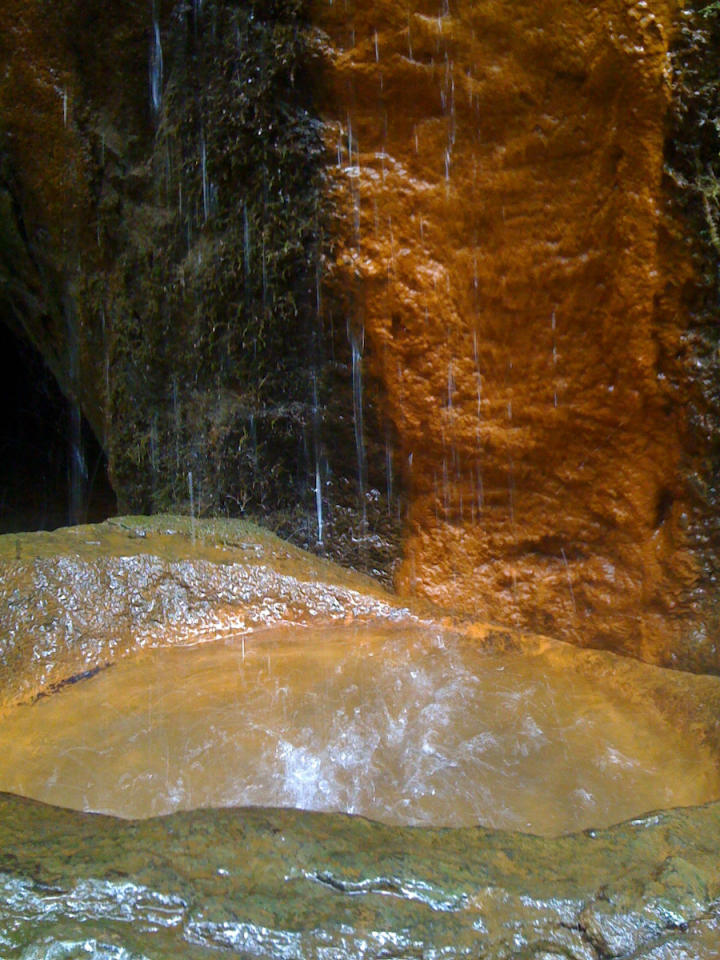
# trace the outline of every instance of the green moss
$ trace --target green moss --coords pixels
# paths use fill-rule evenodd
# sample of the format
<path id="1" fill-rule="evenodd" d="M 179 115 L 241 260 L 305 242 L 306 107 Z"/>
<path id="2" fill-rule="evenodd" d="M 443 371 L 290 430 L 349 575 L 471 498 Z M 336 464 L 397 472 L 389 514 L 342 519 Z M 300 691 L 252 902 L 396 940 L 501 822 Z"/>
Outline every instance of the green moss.
<path id="1" fill-rule="evenodd" d="M 125 506 L 148 511 L 189 505 L 188 474 L 192 472 L 196 505 L 203 513 L 223 513 L 287 503 L 298 498 L 297 459 L 310 418 L 312 387 L 315 277 L 322 253 L 321 190 L 323 152 L 318 121 L 309 112 L 301 76 L 308 49 L 298 3 L 240 4 L 209 0 L 199 13 L 178 5 L 163 30 L 166 83 L 151 155 L 134 171 L 121 171 L 115 189 L 105 170 L 99 205 L 105 245 L 118 252 L 107 307 L 110 360 L 109 453 L 114 482 Z"/>
<path id="2" fill-rule="evenodd" d="M 43 332 L 37 344 L 46 358 L 55 349 L 58 380 L 73 366 L 72 391 L 103 444 L 120 510 L 260 517 L 301 545 L 317 547 L 315 488 L 319 471 L 326 534 L 336 557 L 382 573 L 388 570 L 397 541 L 398 511 L 375 492 L 365 511 L 359 509 L 347 303 L 329 303 L 322 284 L 326 264 L 335 260 L 329 238 L 334 215 L 325 182 L 326 157 L 320 120 L 312 110 L 313 45 L 300 0 L 206 0 L 201 4 L 158 0 L 153 4 L 70 0 L 35 8 L 25 27 L 43 59 L 39 66 L 63 83 L 45 99 L 37 136 L 52 140 L 52 184 L 73 187 L 44 194 L 37 170 L 22 169 L 29 135 L 18 119 L 13 170 L 19 175 L 18 209 L 34 211 L 33 236 L 47 236 L 31 256 L 13 233 L 0 236 L 0 295 L 11 288 L 2 278 L 29 264 L 26 300 L 52 309 L 47 331 L 20 306 L 25 328 Z M 369 469 L 364 491 L 386 490 L 384 430 L 367 389 L 364 410 Z M 163 56 L 162 98 L 158 110 L 149 102 L 148 61 L 155 35 L 153 17 L 159 25 Z M 23 90 L 7 88 L 5 101 L 22 100 Z M 0 204 L 14 202 L 0 181 Z M 363 537 L 363 512 L 370 514 L 366 531 L 381 538 Z"/>

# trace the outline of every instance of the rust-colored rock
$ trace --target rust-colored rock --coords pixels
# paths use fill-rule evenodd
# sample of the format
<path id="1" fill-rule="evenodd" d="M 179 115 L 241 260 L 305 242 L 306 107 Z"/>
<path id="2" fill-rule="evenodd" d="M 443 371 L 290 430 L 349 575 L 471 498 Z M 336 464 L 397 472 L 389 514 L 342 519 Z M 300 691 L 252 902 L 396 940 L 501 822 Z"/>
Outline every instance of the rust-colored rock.
<path id="1" fill-rule="evenodd" d="M 688 466 L 681 356 L 683 318 L 679 292 L 690 271 L 674 248 L 662 186 L 664 122 L 671 95 L 666 61 L 677 3 L 606 0 L 591 7 L 571 0 L 522 2 L 338 2 L 315 0 L 313 16 L 324 37 L 326 72 L 323 83 L 329 141 L 338 154 L 333 184 L 350 226 L 339 247 L 335 284 L 354 290 L 374 373 L 382 384 L 397 433 L 411 503 L 399 587 L 476 615 L 552 632 L 585 645 L 602 645 L 653 661 L 718 669 L 713 645 L 691 629 L 699 565 L 689 545 L 685 482 Z"/>

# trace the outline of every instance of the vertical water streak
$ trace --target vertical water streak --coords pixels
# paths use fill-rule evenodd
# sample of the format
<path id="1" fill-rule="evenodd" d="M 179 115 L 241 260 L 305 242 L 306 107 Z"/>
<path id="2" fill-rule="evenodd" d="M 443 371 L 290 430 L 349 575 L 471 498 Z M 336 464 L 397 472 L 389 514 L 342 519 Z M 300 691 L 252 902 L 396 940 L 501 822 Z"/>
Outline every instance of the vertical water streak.
<path id="1" fill-rule="evenodd" d="M 193 0 L 193 14 L 194 30 L 196 35 L 197 35 L 200 17 L 202 10 L 203 4 L 203 0 Z"/>
<path id="2" fill-rule="evenodd" d="M 86 490 L 88 475 L 82 436 L 82 415 L 78 402 L 73 398 L 70 409 L 69 454 L 70 459 L 69 470 L 68 511 L 70 526 L 83 522 L 85 518 Z"/>
<path id="3" fill-rule="evenodd" d="M 77 327 L 73 309 L 69 304 L 66 309 L 69 383 L 70 387 L 69 395 L 70 399 L 68 447 L 68 520 L 72 526 L 85 520 L 86 493 L 88 474 L 82 434 L 82 416 L 78 398 L 79 372 L 79 351 Z"/>
<path id="4" fill-rule="evenodd" d="M 191 523 L 191 539 L 193 544 L 195 544 L 196 536 L 195 511 L 194 491 L 193 482 L 193 476 L 192 471 L 188 471 L 187 478 L 189 494 Z"/>
<path id="5" fill-rule="evenodd" d="M 364 439 L 363 404 L 362 363 L 362 354 L 364 347 L 364 331 L 349 330 L 352 356 L 353 408 L 357 464 L 358 470 L 358 495 L 360 500 L 362 528 L 364 534 L 367 526 L 366 493 L 366 461 Z"/>
<path id="6" fill-rule="evenodd" d="M 317 317 L 320 318 L 322 313 L 322 269 L 319 256 L 316 262 L 316 273 L 315 277 L 316 291 L 316 309 Z"/>
<path id="7" fill-rule="evenodd" d="M 551 319 L 552 339 L 552 351 L 553 373 L 554 406 L 553 407 L 558 408 L 557 383 L 556 375 L 557 355 L 556 332 L 556 317 L 555 310 L 553 310 Z"/>
<path id="8" fill-rule="evenodd" d="M 388 432 L 386 435 L 385 454 L 386 468 L 386 486 L 387 506 L 388 514 L 391 514 L 393 493 L 393 449 L 391 440 Z"/>
<path id="9" fill-rule="evenodd" d="M 156 483 L 159 470 L 159 443 L 158 416 L 157 411 L 153 416 L 150 431 L 150 457 L 153 485 Z"/>
<path id="10" fill-rule="evenodd" d="M 243 217 L 244 261 L 245 283 L 246 291 L 248 288 L 251 265 L 251 239 L 250 226 L 248 214 L 247 204 L 243 204 Z"/>
<path id="11" fill-rule="evenodd" d="M 175 447 L 176 470 L 179 475 L 180 472 L 180 443 L 181 421 L 177 379 L 173 377 L 172 384 L 173 423 Z"/>
<path id="12" fill-rule="evenodd" d="M 569 590 L 574 613 L 577 614 L 577 608 L 569 566 L 564 548 L 561 548 L 561 553 L 565 569 Z"/>
<path id="13" fill-rule="evenodd" d="M 207 152 L 204 132 L 201 130 L 201 166 L 202 188 L 203 208 L 204 222 L 207 223 L 210 213 L 210 196 L 207 169 Z"/>
<path id="14" fill-rule="evenodd" d="M 105 392 L 104 401 L 105 414 L 104 427 L 104 445 L 107 450 L 108 445 L 109 423 L 111 403 L 110 402 L 111 393 L 110 378 L 110 348 L 107 327 L 106 313 L 104 307 L 101 310 L 101 324 L 104 364 L 104 388 Z"/>
<path id="15" fill-rule="evenodd" d="M 262 295 L 263 311 L 266 315 L 268 304 L 268 287 L 267 264 L 264 235 L 262 239 L 261 250 L 262 284 Z"/>
<path id="16" fill-rule="evenodd" d="M 152 37 L 149 64 L 149 78 L 151 106 L 155 115 L 159 114 L 162 103 L 163 75 L 163 56 L 160 29 L 155 8 L 153 12 Z"/>
<path id="17" fill-rule="evenodd" d="M 252 451 L 252 462 L 254 471 L 257 471 L 258 465 L 258 445 L 256 421 L 254 413 L 250 413 L 249 418 L 249 426 Z"/>
<path id="18" fill-rule="evenodd" d="M 322 482 L 320 432 L 320 423 L 317 384 L 317 378 L 313 373 L 313 438 L 315 469 L 315 492 L 317 527 L 317 545 L 323 545 L 323 534 L 324 530 L 323 515 Z"/>

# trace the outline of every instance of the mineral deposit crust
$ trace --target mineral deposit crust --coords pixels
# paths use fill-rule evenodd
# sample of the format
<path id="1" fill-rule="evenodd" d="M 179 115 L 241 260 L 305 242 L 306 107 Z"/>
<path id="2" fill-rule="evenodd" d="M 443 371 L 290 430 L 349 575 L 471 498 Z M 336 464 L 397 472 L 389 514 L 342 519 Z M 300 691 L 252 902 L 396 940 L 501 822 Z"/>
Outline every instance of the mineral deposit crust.
<path id="1" fill-rule="evenodd" d="M 488 0 L 316 3 L 312 10 L 325 55 L 321 94 L 333 158 L 332 185 L 341 211 L 338 256 L 332 285 L 352 292 L 352 322 L 365 333 L 367 361 L 383 390 L 397 435 L 410 507 L 398 587 L 466 612 L 667 663 L 693 659 L 684 648 L 698 568 L 686 533 L 690 514 L 684 491 L 688 452 L 683 372 L 681 288 L 691 275 L 674 239 L 662 183 L 665 120 L 671 94 L 666 60 L 678 5 L 607 0 L 593 5 L 545 0 L 509 4 Z M 706 667 L 714 654 L 698 652 Z"/>

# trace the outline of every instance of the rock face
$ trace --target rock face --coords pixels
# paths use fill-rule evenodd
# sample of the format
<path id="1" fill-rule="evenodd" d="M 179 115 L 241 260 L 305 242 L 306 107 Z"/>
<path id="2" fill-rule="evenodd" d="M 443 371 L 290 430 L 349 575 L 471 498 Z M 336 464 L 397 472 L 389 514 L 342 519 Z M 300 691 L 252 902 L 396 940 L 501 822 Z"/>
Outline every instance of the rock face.
<path id="1" fill-rule="evenodd" d="M 535 837 L 484 831 L 387 828 L 359 818 L 262 809 L 198 811 L 149 821 L 130 822 L 68 812 L 1 794 L 0 799 L 0 942 L 8 960 L 77 951 L 95 960 L 110 956 L 203 960 L 222 954 L 235 957 L 376 960 L 389 955 L 426 957 L 446 954 L 460 958 L 561 957 L 565 960 L 606 960 L 623 955 L 638 960 L 715 960 L 720 933 L 717 860 L 720 810 L 717 804 L 693 811 L 675 811 L 604 831 L 543 841 Z"/>
<path id="2" fill-rule="evenodd" d="M 11 0 L 6 13 L 10 27 L 0 45 L 2 126 L 0 130 L 0 318 L 36 345 L 74 405 L 85 414 L 107 455 L 110 477 L 122 511 L 160 512 L 169 508 L 208 515 L 274 514 L 284 532 L 307 544 L 330 538 L 349 552 L 358 505 L 351 349 L 343 317 L 322 301 L 322 275 L 328 246 L 322 178 L 324 155 L 320 120 L 311 112 L 308 32 L 297 0 L 238 5 L 216 0 L 200 3 L 69 3 L 59 10 L 31 0 Z M 369 473 L 373 486 L 386 490 L 384 453 Z M 395 524 L 384 503 L 371 530 Z M 370 441 L 375 421 L 366 397 L 365 422 Z M 390 558 L 366 559 L 366 567 L 388 566 Z"/>
<path id="3" fill-rule="evenodd" d="M 333 178 L 348 227 L 338 251 L 338 282 L 356 291 L 355 322 L 364 330 L 370 361 L 386 392 L 389 415 L 396 428 L 410 504 L 399 587 L 471 613 L 630 653 L 649 660 L 718 669 L 717 647 L 693 629 L 702 564 L 693 553 L 693 499 L 687 484 L 692 446 L 686 420 L 690 390 L 683 366 L 688 311 L 682 300 L 692 270 L 673 233 L 663 182 L 665 125 L 671 98 L 667 59 L 679 7 L 673 2 L 630 3 L 606 0 L 589 11 L 578 3 L 415 2 L 402 7 L 384 0 L 342 5 L 316 0 L 313 18 L 327 32 L 324 112 L 338 156 Z"/>
<path id="4" fill-rule="evenodd" d="M 106 452 L 121 510 L 265 516 L 285 535 L 391 577 L 405 503 L 409 504 L 397 586 L 465 612 L 691 669 L 720 670 L 716 623 L 705 590 L 717 577 L 718 418 L 716 300 L 718 238 L 717 100 L 713 45 L 718 22 L 681 14 L 677 0 L 604 0 L 590 13 L 578 2 L 414 1 L 400 8 L 387 0 L 248 3 L 64 3 L 61 9 L 33 0 L 8 0 L 0 54 L 0 319 L 36 345 L 79 415 L 82 410 Z M 666 161 L 701 245 L 685 242 L 662 169 Z"/>
<path id="5" fill-rule="evenodd" d="M 273 535 L 244 521 L 192 521 L 186 517 L 116 518 L 102 524 L 63 529 L 55 532 L 0 537 L 0 601 L 2 626 L 0 644 L 0 708 L 35 697 L 87 671 L 102 667 L 143 647 L 237 634 L 278 624 L 331 623 L 347 619 L 398 618 L 409 613 L 400 602 L 369 579 L 313 558 Z"/>

